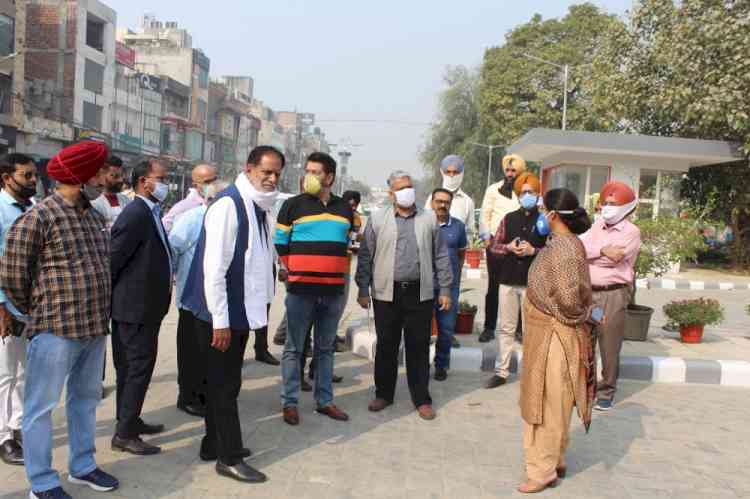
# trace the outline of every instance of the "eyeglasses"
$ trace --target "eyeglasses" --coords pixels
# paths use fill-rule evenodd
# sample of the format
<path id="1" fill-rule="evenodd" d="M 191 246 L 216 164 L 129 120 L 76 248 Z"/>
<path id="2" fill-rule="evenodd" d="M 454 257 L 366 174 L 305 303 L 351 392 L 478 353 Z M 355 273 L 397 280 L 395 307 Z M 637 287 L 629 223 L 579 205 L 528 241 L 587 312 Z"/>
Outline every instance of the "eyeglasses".
<path id="1" fill-rule="evenodd" d="M 536 195 L 536 192 L 532 190 L 522 190 L 521 193 L 523 195 L 527 194 Z"/>

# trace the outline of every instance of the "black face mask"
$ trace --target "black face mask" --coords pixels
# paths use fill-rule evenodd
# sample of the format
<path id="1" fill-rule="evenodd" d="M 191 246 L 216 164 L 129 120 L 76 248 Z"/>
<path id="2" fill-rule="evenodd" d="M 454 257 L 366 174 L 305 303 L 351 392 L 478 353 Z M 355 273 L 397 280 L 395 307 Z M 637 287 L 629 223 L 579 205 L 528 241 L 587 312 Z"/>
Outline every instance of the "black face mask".
<path id="1" fill-rule="evenodd" d="M 37 191 L 36 186 L 30 187 L 24 186 L 20 184 L 12 177 L 11 178 L 15 186 L 10 188 L 22 199 L 28 200 L 35 196 Z"/>

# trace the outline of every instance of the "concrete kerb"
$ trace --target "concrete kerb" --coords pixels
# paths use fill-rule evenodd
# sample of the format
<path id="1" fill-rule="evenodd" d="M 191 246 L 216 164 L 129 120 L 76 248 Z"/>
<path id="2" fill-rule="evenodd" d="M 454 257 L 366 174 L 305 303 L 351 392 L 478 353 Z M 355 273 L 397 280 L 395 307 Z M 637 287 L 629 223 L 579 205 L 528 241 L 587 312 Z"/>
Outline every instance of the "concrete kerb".
<path id="1" fill-rule="evenodd" d="M 750 362 L 744 361 L 705 360 L 685 359 L 674 357 L 644 356 L 621 356 L 619 378 L 656 383 L 692 383 L 744 387 L 750 387 Z M 451 350 L 451 369 L 458 371 L 490 371 L 494 369 L 498 353 L 495 342 L 489 342 L 483 347 L 463 347 Z M 374 323 L 368 328 L 366 319 L 350 321 L 346 331 L 347 344 L 354 354 L 374 362 L 377 339 L 375 333 Z M 514 351 L 511 362 L 511 372 L 517 372 L 522 362 L 522 352 Z M 403 366 L 404 358 L 403 346 L 399 353 L 399 363 Z M 431 362 L 434 357 L 434 345 L 432 345 L 430 354 Z"/>
<path id="2" fill-rule="evenodd" d="M 699 281 L 679 279 L 657 278 L 645 278 L 636 280 L 636 288 L 641 289 L 687 290 L 740 291 L 745 291 L 750 290 L 750 283 L 736 282 L 706 281 Z M 479 268 L 473 269 L 465 267 L 463 271 L 462 280 L 480 280 L 486 277 L 486 268 L 483 261 Z"/>

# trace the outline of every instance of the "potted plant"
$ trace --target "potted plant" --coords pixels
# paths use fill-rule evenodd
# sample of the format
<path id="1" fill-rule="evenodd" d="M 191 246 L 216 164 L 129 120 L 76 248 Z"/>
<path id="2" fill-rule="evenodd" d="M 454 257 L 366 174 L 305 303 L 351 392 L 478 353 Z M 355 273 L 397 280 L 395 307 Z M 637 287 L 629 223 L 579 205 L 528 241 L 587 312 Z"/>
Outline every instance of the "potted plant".
<path id="1" fill-rule="evenodd" d="M 473 236 L 470 241 L 469 247 L 467 249 L 465 253 L 465 257 L 466 261 L 470 268 L 474 269 L 479 268 L 483 251 L 484 245 L 482 239 L 477 236 Z"/>
<path id="2" fill-rule="evenodd" d="M 724 317 L 724 310 L 718 300 L 707 298 L 699 298 L 697 299 L 675 300 L 663 306 L 663 312 L 669 318 L 671 323 L 676 324 L 679 328 L 682 343 L 700 343 L 702 339 L 704 326 L 716 324 L 720 323 Z"/>
<path id="3" fill-rule="evenodd" d="M 467 301 L 460 301 L 459 303 L 455 329 L 455 334 L 472 334 L 474 327 L 474 323 L 477 310 L 477 306 L 472 304 Z"/>
<path id="4" fill-rule="evenodd" d="M 639 219 L 635 221 L 641 232 L 641 247 L 634 269 L 634 281 L 648 277 L 659 277 L 666 273 L 677 263 L 688 259 L 695 258 L 698 252 L 704 250 L 705 244 L 696 227 L 696 219 L 663 216 L 655 219 L 651 218 Z M 636 304 L 636 282 L 633 282 L 631 302 L 626 311 L 624 339 L 635 341 L 645 341 L 647 337 L 651 319 L 654 309 L 650 307 Z"/>

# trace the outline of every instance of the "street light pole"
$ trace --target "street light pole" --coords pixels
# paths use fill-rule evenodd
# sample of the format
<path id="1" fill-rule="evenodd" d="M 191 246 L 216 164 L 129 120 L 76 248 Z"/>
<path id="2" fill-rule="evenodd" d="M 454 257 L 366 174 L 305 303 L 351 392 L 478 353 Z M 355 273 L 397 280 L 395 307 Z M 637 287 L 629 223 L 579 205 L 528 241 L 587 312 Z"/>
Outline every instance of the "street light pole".
<path id="1" fill-rule="evenodd" d="M 570 66 L 567 64 L 561 65 L 548 60 L 525 53 L 520 53 L 519 55 L 528 59 L 532 60 L 556 67 L 557 68 L 563 70 L 563 81 L 564 87 L 562 119 L 562 131 L 566 130 L 567 113 L 568 79 Z"/>
<path id="2" fill-rule="evenodd" d="M 568 77 L 569 67 L 566 63 L 564 66 L 564 86 L 563 105 L 562 126 L 562 130 L 565 131 L 566 129 L 567 110 L 568 88 Z"/>
<path id="3" fill-rule="evenodd" d="M 491 170 L 492 164 L 493 150 L 497 148 L 503 147 L 503 145 L 491 145 L 471 142 L 472 145 L 480 147 L 484 147 L 488 149 L 488 161 L 487 184 L 488 188 L 491 183 Z"/>

